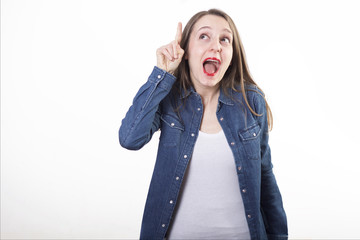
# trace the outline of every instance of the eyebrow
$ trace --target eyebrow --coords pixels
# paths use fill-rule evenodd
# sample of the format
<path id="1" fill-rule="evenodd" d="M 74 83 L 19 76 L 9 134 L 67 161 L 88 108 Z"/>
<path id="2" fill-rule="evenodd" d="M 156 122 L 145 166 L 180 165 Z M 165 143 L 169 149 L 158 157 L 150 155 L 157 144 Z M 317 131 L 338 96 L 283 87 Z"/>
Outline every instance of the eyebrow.
<path id="1" fill-rule="evenodd" d="M 204 26 L 200 28 L 199 27 L 198 32 L 203 29 L 213 29 L 209 26 Z M 230 32 L 228 33 L 232 34 L 232 31 L 227 28 L 224 28 L 223 31 Z"/>

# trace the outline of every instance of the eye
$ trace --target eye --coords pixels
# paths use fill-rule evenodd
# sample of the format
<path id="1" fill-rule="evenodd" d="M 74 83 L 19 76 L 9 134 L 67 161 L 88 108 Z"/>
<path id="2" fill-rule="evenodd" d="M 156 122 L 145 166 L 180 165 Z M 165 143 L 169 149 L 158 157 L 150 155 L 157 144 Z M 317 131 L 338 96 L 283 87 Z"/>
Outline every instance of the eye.
<path id="1" fill-rule="evenodd" d="M 200 39 L 208 39 L 209 37 L 205 34 L 201 34 L 199 38 Z"/>
<path id="2" fill-rule="evenodd" d="M 230 43 L 230 39 L 227 37 L 225 37 L 220 40 L 226 43 Z"/>

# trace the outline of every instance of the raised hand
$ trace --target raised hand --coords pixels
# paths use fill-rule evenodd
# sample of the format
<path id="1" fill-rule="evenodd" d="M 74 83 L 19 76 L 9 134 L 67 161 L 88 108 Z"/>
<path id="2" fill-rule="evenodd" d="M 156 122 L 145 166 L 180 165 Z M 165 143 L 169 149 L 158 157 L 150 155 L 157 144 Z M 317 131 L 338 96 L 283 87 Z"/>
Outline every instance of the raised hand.
<path id="1" fill-rule="evenodd" d="M 175 40 L 174 40 L 168 44 L 161 47 L 156 51 L 157 59 L 157 67 L 158 67 L 164 70 L 173 74 L 175 70 L 176 70 L 180 63 L 184 54 L 184 50 L 180 47 L 180 44 L 182 36 L 182 26 L 181 22 L 179 22 L 177 27 L 177 31 L 176 35 Z"/>

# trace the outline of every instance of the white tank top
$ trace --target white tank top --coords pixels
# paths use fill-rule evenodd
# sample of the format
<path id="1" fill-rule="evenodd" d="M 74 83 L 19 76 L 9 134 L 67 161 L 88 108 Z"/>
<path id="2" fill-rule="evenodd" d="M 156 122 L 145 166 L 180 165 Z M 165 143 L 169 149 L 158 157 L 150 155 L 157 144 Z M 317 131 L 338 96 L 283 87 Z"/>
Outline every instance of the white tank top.
<path id="1" fill-rule="evenodd" d="M 249 229 L 245 215 L 243 202 L 239 186 L 234 158 L 223 131 L 215 134 L 209 134 L 200 132 L 194 147 L 194 151 L 182 187 L 171 227 L 167 239 L 250 239 Z"/>

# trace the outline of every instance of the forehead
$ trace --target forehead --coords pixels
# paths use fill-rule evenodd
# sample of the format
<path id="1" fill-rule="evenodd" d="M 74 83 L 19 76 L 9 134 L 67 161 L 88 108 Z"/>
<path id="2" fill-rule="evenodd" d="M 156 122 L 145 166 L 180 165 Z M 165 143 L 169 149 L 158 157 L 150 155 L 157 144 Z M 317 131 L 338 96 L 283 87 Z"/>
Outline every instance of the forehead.
<path id="1" fill-rule="evenodd" d="M 208 27 L 211 29 L 221 31 L 226 30 L 230 30 L 228 31 L 232 32 L 228 22 L 222 17 L 214 15 L 206 15 L 202 17 L 195 23 L 193 30 L 195 32 L 204 27 Z"/>

